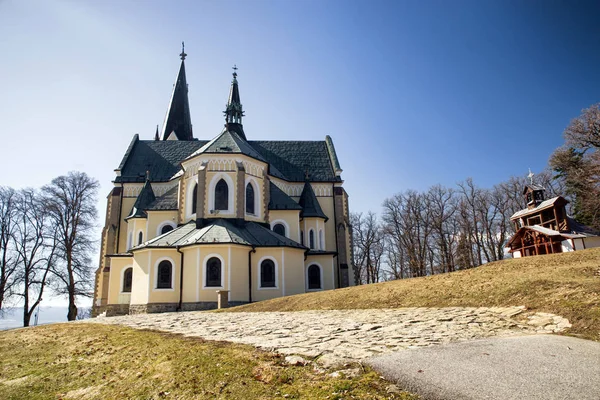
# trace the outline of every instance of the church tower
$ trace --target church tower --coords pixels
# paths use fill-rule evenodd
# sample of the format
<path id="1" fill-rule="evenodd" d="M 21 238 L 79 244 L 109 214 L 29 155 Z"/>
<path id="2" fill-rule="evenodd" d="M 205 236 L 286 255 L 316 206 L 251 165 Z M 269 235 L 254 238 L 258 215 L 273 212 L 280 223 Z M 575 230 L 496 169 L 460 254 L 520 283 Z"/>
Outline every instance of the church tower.
<path id="1" fill-rule="evenodd" d="M 162 131 L 162 140 L 172 140 L 189 141 L 194 139 L 193 136 L 188 94 L 188 87 L 185 70 L 185 59 L 187 55 L 184 50 L 184 44 L 182 41 L 182 51 L 180 55 L 181 63 L 168 108 Z"/>
<path id="2" fill-rule="evenodd" d="M 228 101 L 224 112 L 226 121 L 226 130 L 236 132 L 242 139 L 247 140 L 243 129 L 242 120 L 244 114 L 241 103 L 237 78 L 237 66 L 234 65 L 233 70 L 234 70 L 230 90 Z"/>

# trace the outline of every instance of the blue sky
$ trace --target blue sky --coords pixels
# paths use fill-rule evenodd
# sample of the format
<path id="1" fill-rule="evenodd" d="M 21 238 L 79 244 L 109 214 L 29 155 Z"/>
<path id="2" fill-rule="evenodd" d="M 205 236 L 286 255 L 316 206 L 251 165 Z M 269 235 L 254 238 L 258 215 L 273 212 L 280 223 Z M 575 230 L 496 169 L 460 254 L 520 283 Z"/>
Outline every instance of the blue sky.
<path id="1" fill-rule="evenodd" d="M 449 186 L 470 177 L 486 188 L 512 176 L 543 169 L 552 150 L 562 143 L 562 130 L 582 109 L 600 101 L 600 23 L 600 3 L 589 1 L 253 1 L 34 1 L 0 0 L 0 118 L 3 128 L 0 158 L 1 186 L 39 186 L 70 170 L 82 170 L 102 182 L 99 210 L 102 216 L 114 171 L 134 133 L 150 140 L 157 124 L 162 124 L 179 63 L 180 42 L 186 40 L 186 64 L 195 137 L 208 140 L 220 132 L 233 64 L 237 63 L 242 101 L 246 110 L 245 131 L 250 139 L 292 139 L 321 140 L 328 134 L 334 139 L 353 211 L 379 211 L 383 199 L 408 188 L 422 190 L 438 183 Z"/>

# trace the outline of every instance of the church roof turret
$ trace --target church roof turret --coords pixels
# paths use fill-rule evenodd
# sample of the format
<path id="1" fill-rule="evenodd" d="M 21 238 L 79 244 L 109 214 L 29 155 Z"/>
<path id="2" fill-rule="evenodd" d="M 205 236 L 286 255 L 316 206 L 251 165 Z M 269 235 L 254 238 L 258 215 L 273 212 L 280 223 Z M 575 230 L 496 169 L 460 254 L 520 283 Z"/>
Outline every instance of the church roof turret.
<path id="1" fill-rule="evenodd" d="M 323 212 L 317 199 L 311 184 L 307 179 L 299 200 L 299 203 L 302 208 L 301 214 L 301 218 L 314 217 L 322 218 L 326 220 L 329 218 Z"/>
<path id="2" fill-rule="evenodd" d="M 147 218 L 147 214 L 144 210 L 152 203 L 156 200 L 156 198 L 149 180 L 147 175 L 146 181 L 139 194 L 135 202 L 129 215 L 124 219 L 127 220 L 133 218 Z"/>
<path id="3" fill-rule="evenodd" d="M 233 131 L 237 133 L 242 139 L 247 140 L 244 131 L 243 132 L 242 118 L 244 114 L 240 98 L 239 89 L 237 78 L 237 66 L 234 65 L 233 70 L 234 70 L 230 90 L 228 101 L 224 112 L 226 121 L 226 130 Z"/>
<path id="4" fill-rule="evenodd" d="M 188 94 L 188 88 L 185 70 L 185 59 L 187 55 L 184 50 L 184 45 L 182 41 L 181 64 L 173 90 L 162 131 L 162 140 L 166 140 L 174 133 L 177 140 L 193 140 L 193 136 Z M 175 139 L 173 136 L 171 139 Z"/>

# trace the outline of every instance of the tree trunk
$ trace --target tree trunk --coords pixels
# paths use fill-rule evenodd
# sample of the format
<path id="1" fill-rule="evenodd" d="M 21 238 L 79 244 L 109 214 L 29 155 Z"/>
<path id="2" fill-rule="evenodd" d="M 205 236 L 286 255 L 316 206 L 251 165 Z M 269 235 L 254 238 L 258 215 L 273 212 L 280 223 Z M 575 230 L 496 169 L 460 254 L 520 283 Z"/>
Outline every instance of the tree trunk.
<path id="1" fill-rule="evenodd" d="M 69 288 L 69 301 L 68 312 L 67 317 L 68 321 L 72 321 L 76 320 L 77 314 L 77 308 L 75 302 L 75 290 L 74 285 L 70 285 Z"/>

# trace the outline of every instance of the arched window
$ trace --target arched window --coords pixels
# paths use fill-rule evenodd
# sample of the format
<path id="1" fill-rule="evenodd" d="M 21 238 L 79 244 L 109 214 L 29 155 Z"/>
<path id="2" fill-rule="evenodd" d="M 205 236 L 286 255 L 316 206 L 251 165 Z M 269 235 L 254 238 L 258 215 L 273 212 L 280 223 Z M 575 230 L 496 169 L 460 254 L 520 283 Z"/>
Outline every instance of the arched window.
<path id="1" fill-rule="evenodd" d="M 193 190 L 192 197 L 192 205 L 191 214 L 192 214 L 196 213 L 197 205 L 197 184 L 193 184 L 191 188 Z"/>
<path id="2" fill-rule="evenodd" d="M 172 289 L 172 265 L 170 261 L 164 260 L 159 263 L 158 267 L 157 282 L 157 289 Z"/>
<path id="3" fill-rule="evenodd" d="M 308 289 L 321 289 L 321 271 L 319 266 L 314 264 L 308 267 Z"/>
<path id="4" fill-rule="evenodd" d="M 251 183 L 248 183 L 246 187 L 246 213 L 251 214 L 255 214 L 255 198 L 254 189 Z"/>
<path id="5" fill-rule="evenodd" d="M 211 257 L 207 262 L 206 267 L 206 287 L 221 287 L 221 262 L 219 258 L 215 257 Z"/>
<path id="6" fill-rule="evenodd" d="M 229 189 L 227 184 L 224 179 L 220 179 L 218 183 L 216 184 L 215 189 L 215 199 L 214 210 L 228 210 L 228 205 Z"/>
<path id="7" fill-rule="evenodd" d="M 300 231 L 300 235 L 301 245 L 304 245 L 305 241 L 304 236 L 304 232 L 302 231 Z"/>
<path id="8" fill-rule="evenodd" d="M 172 225 L 166 224 L 161 229 L 160 233 L 161 235 L 171 231 L 174 229 Z"/>
<path id="9" fill-rule="evenodd" d="M 309 248 L 311 249 L 315 249 L 314 232 L 311 228 L 311 230 L 309 230 Z"/>
<path id="10" fill-rule="evenodd" d="M 122 292 L 125 293 L 131 293 L 132 287 L 132 275 L 133 269 L 130 267 L 124 271 L 123 278 Z"/>
<path id="11" fill-rule="evenodd" d="M 319 249 L 321 250 L 325 250 L 324 242 L 323 231 L 321 228 L 319 231 Z"/>
<path id="12" fill-rule="evenodd" d="M 265 259 L 260 266 L 260 288 L 276 287 L 275 265 L 273 261 L 269 259 Z"/>
<path id="13" fill-rule="evenodd" d="M 286 230 L 284 225 L 280 223 L 278 223 L 273 226 L 273 231 L 278 234 L 282 236 L 286 236 Z"/>
<path id="14" fill-rule="evenodd" d="M 140 231 L 138 235 L 138 245 L 141 245 L 143 242 L 143 233 Z"/>

